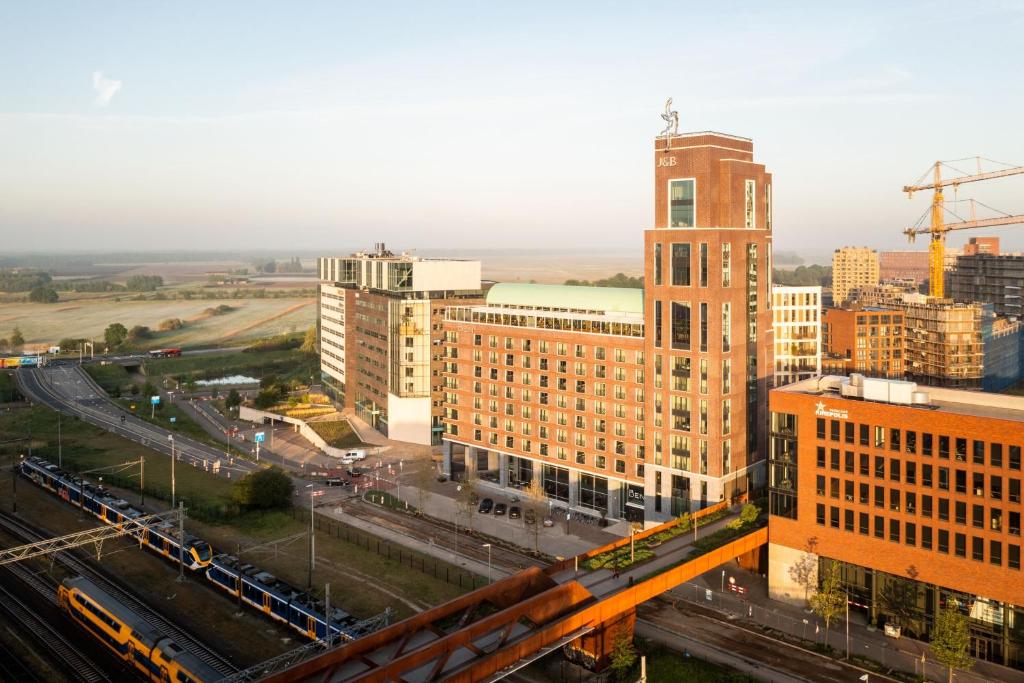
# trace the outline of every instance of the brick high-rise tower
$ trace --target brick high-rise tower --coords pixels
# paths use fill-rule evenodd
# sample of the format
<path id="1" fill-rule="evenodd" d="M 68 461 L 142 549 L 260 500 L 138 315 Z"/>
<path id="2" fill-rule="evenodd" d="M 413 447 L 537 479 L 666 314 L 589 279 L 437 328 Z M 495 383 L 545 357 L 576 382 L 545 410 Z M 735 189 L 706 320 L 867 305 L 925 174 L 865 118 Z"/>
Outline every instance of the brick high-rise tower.
<path id="1" fill-rule="evenodd" d="M 767 389 L 772 372 L 771 259 L 772 198 L 770 174 L 754 160 L 752 140 L 708 131 L 658 137 L 655 142 L 655 227 L 645 231 L 645 353 L 647 360 L 646 401 L 648 409 L 646 505 L 649 518 L 674 515 L 764 483 Z"/>

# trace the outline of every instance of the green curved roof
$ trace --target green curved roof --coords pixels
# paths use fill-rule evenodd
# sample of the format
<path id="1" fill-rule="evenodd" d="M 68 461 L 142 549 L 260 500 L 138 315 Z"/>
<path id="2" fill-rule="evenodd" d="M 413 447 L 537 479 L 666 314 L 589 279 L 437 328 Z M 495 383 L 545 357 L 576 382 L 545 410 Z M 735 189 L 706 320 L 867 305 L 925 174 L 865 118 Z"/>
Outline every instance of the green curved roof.
<path id="1" fill-rule="evenodd" d="M 512 283 L 494 284 L 489 290 L 486 299 L 488 305 L 510 305 L 528 307 L 566 309 L 596 310 L 610 312 L 643 313 L 643 289 L 582 286 L 552 285 Z"/>

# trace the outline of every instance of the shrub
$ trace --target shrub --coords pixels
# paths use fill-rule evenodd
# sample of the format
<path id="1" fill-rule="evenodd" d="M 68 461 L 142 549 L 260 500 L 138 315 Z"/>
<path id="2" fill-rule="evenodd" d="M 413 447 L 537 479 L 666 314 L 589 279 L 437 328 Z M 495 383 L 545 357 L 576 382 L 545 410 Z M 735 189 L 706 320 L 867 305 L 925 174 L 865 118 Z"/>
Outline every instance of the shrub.
<path id="1" fill-rule="evenodd" d="M 59 300 L 59 296 L 55 290 L 51 287 L 45 286 L 37 286 L 32 289 L 29 294 L 29 301 L 36 303 L 44 303 L 48 304 L 55 303 Z"/>
<path id="2" fill-rule="evenodd" d="M 292 481 L 289 475 L 277 467 L 271 467 L 251 473 L 235 484 L 232 489 L 232 499 L 242 507 L 250 509 L 264 509 L 287 508 L 291 506 L 294 488 Z"/>
<path id="3" fill-rule="evenodd" d="M 159 325 L 159 331 L 169 331 L 178 330 L 184 327 L 184 322 L 179 318 L 169 318 L 162 321 Z"/>

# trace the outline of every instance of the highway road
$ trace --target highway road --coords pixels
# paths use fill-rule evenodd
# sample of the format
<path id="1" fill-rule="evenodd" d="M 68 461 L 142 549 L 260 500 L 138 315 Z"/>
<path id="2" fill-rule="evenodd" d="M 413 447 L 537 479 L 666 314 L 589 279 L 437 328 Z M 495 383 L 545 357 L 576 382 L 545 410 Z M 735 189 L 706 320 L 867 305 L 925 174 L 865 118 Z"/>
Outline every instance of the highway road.
<path id="1" fill-rule="evenodd" d="M 18 370 L 17 379 L 23 393 L 35 401 L 66 414 L 75 415 L 86 421 L 170 457 L 173 448 L 177 461 L 212 471 L 215 462 L 220 462 L 220 476 L 236 478 L 258 469 L 255 463 L 236 457 L 230 463 L 224 451 L 146 422 L 126 412 L 108 399 L 106 395 L 85 372 L 76 366 L 65 365 Z M 172 434 L 174 438 L 173 444 L 169 438 Z"/>

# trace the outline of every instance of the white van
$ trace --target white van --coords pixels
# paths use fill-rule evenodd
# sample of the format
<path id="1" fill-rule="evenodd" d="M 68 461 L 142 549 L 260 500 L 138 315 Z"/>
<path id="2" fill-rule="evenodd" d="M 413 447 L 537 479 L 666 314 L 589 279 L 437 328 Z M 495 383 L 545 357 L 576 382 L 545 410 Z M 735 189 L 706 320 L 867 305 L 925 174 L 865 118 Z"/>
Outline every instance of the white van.
<path id="1" fill-rule="evenodd" d="M 350 458 L 355 461 L 359 461 L 363 460 L 367 457 L 365 449 L 353 449 L 347 451 L 344 457 L 346 458 Z"/>

